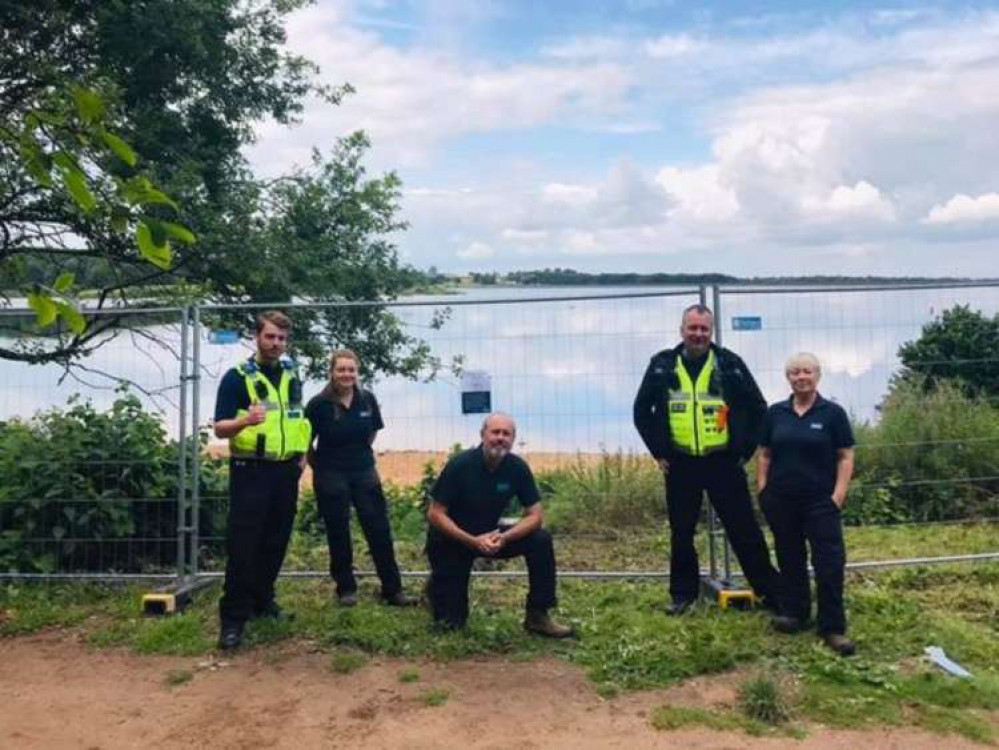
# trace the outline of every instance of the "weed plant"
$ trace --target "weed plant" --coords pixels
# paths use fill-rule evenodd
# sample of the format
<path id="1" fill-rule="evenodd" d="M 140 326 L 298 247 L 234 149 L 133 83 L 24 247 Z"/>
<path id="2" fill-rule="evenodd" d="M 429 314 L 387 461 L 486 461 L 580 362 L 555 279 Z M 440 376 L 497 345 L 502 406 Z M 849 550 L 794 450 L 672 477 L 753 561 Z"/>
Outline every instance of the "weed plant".
<path id="1" fill-rule="evenodd" d="M 788 700 L 778 678 L 772 675 L 758 674 L 744 681 L 739 688 L 738 701 L 741 711 L 750 719 L 769 725 L 777 725 L 785 723 L 790 719 L 791 712 Z"/>

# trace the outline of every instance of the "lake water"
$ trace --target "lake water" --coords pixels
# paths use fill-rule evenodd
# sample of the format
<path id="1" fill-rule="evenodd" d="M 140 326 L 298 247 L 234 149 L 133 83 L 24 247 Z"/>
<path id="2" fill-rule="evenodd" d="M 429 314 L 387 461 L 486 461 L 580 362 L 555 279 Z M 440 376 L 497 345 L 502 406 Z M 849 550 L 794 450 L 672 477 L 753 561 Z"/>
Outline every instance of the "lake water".
<path id="1" fill-rule="evenodd" d="M 409 333 L 425 339 L 443 363 L 461 355 L 464 369 L 482 371 L 490 375 L 492 407 L 510 412 L 519 422 L 519 450 L 558 451 L 641 450 L 631 422 L 631 403 L 651 354 L 677 343 L 680 312 L 699 298 L 695 289 L 593 287 L 589 288 L 484 288 L 442 298 L 418 298 L 451 307 L 450 319 L 440 331 L 428 327 L 435 307 L 395 306 Z M 805 349 L 818 355 L 825 372 L 819 389 L 861 419 L 873 419 L 898 366 L 897 347 L 919 335 L 923 326 L 949 307 L 964 303 L 991 316 L 999 312 L 999 287 L 872 291 L 721 292 L 718 314 L 718 337 L 746 360 L 769 401 L 787 395 L 782 366 L 791 353 Z M 99 372 L 130 378 L 150 393 L 142 398 L 160 409 L 169 430 L 177 430 L 179 326 L 159 325 L 152 330 L 168 344 L 165 348 L 140 335 L 124 334 L 83 361 L 92 372 L 68 377 L 61 368 L 0 361 L 0 417 L 27 416 L 37 410 L 64 404 L 70 395 L 79 391 L 102 407 L 114 398 L 113 386 Z M 440 450 L 475 443 L 481 416 L 461 414 L 461 383 L 445 368 L 433 382 L 413 382 L 398 378 L 379 378 L 372 384 L 387 423 L 376 447 L 397 450 Z M 213 409 L 218 376 L 253 350 L 248 343 L 212 344 L 205 338 L 200 345 L 204 370 L 199 389 L 201 418 L 206 423 Z M 746 319 L 758 319 L 760 330 L 735 330 Z M 307 397 L 322 387 L 316 382 L 306 388 Z"/>

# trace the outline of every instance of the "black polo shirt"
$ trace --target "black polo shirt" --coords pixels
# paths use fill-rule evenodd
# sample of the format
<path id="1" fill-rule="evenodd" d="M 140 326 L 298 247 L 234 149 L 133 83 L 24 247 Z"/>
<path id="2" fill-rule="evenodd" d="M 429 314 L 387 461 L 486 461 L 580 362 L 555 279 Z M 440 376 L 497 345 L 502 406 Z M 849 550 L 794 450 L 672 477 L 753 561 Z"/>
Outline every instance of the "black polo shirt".
<path id="1" fill-rule="evenodd" d="M 534 505 L 541 499 L 532 473 L 527 463 L 516 455 L 508 454 L 493 472 L 488 469 L 481 445 L 464 451 L 448 461 L 434 485 L 430 496 L 437 502 L 447 507 L 448 516 L 462 529 L 473 536 L 496 530 L 500 519 L 506 511 L 512 499 L 516 498 L 524 508 Z"/>
<path id="2" fill-rule="evenodd" d="M 777 492 L 785 493 L 830 496 L 835 486 L 837 458 L 837 450 L 854 446 L 852 430 L 847 414 L 840 406 L 817 395 L 816 401 L 804 415 L 798 417 L 793 408 L 793 397 L 770 406 L 765 416 L 760 444 L 770 449 L 772 457 L 766 486 Z"/>
<path id="3" fill-rule="evenodd" d="M 244 376 L 234 367 L 227 371 L 220 382 L 218 390 L 214 417 L 215 421 L 234 419 L 239 410 L 248 410 L 250 406 L 250 398 Z M 271 365 L 257 364 L 261 372 L 273 385 L 275 389 L 279 388 L 282 375 L 284 369 L 280 362 Z"/>
<path id="4" fill-rule="evenodd" d="M 378 403 L 372 393 L 356 388 L 350 407 L 345 409 L 328 398 L 320 395 L 313 397 L 306 407 L 306 416 L 311 422 L 316 443 L 313 468 L 318 471 L 329 469 L 344 471 L 358 471 L 369 469 L 375 465 L 375 457 L 371 445 L 374 434 L 384 426 Z"/>

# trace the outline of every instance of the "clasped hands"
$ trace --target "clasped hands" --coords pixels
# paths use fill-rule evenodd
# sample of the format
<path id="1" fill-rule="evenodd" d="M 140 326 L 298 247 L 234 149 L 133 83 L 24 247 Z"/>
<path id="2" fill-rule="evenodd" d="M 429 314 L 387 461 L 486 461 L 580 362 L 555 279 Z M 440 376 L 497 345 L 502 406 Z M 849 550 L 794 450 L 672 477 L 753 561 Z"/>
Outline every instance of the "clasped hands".
<path id="1" fill-rule="evenodd" d="M 497 530 L 481 534 L 473 537 L 474 548 L 477 553 L 483 556 L 494 556 L 502 549 L 505 544 L 505 536 Z"/>

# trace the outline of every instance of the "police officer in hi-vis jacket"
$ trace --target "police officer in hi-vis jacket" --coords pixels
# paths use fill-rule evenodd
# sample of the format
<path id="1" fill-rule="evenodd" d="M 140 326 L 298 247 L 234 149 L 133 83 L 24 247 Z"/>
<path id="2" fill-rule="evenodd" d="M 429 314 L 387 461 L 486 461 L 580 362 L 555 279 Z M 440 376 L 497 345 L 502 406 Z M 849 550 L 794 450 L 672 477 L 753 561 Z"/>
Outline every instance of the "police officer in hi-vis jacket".
<path id="1" fill-rule="evenodd" d="M 754 515 L 743 464 L 755 453 L 760 424 L 768 406 L 746 365 L 736 354 L 712 343 L 713 313 L 704 305 L 693 305 L 684 311 L 680 325 L 681 344 L 653 355 L 634 402 L 634 424 L 651 454 L 657 460 L 666 477 L 667 506 L 671 535 L 670 588 L 672 602 L 666 612 L 675 616 L 687 611 L 699 595 L 699 565 L 693 540 L 705 490 L 709 496 L 750 585 L 767 606 L 775 606 L 777 575 L 770 561 L 765 539 Z"/>
<path id="2" fill-rule="evenodd" d="M 311 427 L 303 412 L 302 387 L 295 364 L 284 356 L 292 323 L 282 312 L 268 311 L 257 316 L 255 336 L 257 352 L 251 358 L 226 372 L 219 386 L 214 421 L 215 436 L 230 440 L 230 502 L 228 512 L 226 545 L 227 557 L 223 595 L 220 604 L 221 631 L 218 647 L 232 650 L 240 645 L 246 621 L 255 617 L 285 618 L 275 599 L 274 585 L 285 555 L 297 507 L 298 485 L 311 437 Z"/>

